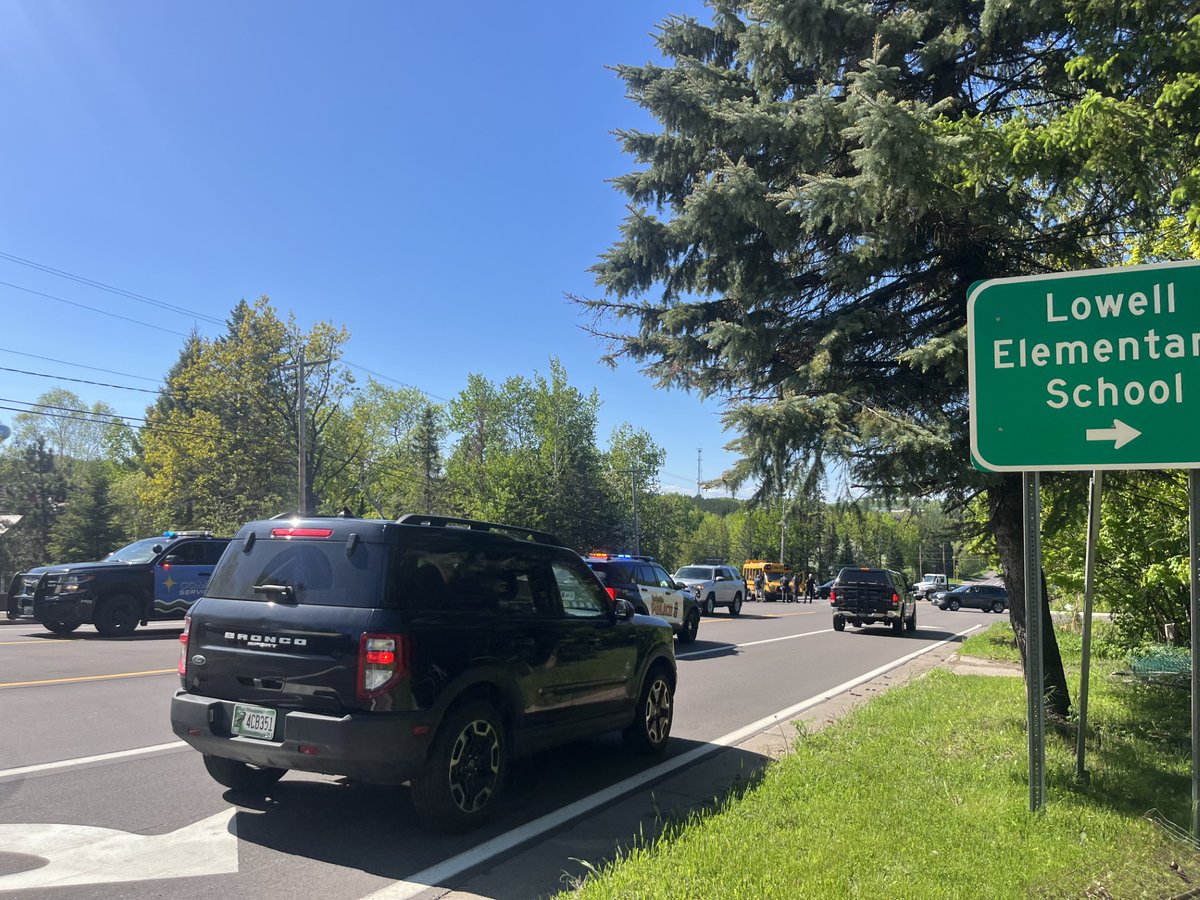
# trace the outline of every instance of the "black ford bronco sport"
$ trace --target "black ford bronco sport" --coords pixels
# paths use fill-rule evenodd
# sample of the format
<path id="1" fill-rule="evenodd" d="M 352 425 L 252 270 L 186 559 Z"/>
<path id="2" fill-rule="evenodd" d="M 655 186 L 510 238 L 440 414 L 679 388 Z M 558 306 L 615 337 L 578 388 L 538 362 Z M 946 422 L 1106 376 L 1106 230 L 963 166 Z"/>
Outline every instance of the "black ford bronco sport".
<path id="1" fill-rule="evenodd" d="M 186 621 L 178 666 L 183 688 L 172 698 L 171 717 L 174 732 L 201 752 L 211 777 L 230 788 L 263 792 L 290 769 L 345 776 L 368 783 L 409 783 L 416 812 L 448 831 L 471 829 L 493 812 L 513 757 L 614 729 L 623 729 L 627 743 L 640 752 L 660 753 L 669 741 L 676 676 L 671 627 L 659 618 L 636 615 L 627 601 L 612 601 L 580 557 L 547 533 L 468 520 L 409 515 L 395 522 L 344 517 L 257 521 L 242 527 Z"/>

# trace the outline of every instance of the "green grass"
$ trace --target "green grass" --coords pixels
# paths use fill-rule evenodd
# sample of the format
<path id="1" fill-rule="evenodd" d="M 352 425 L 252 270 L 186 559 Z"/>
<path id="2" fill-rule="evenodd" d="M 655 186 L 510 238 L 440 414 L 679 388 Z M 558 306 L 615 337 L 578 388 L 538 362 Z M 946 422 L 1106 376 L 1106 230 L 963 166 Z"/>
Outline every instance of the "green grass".
<path id="1" fill-rule="evenodd" d="M 579 890 L 584 898 L 705 897 L 912 897 L 1166 897 L 1191 887 L 1169 865 L 1175 861 L 1189 878 L 1200 879 L 1200 856 L 1145 818 L 1153 808 L 1186 827 L 1190 792 L 1189 700 L 1186 691 L 1115 676 L 1121 661 L 1094 660 L 1089 707 L 1088 783 L 1076 783 L 1074 733 L 1047 732 L 1047 803 L 1043 814 L 1029 813 L 1024 689 L 1020 677 L 956 676 L 943 670 L 884 695 L 821 732 L 798 735 L 795 753 L 770 766 L 760 783 L 711 812 L 674 825 L 653 845 L 634 848 L 587 880 Z M 1004 640 L 995 628 L 971 640 L 994 658 L 1008 658 Z"/>

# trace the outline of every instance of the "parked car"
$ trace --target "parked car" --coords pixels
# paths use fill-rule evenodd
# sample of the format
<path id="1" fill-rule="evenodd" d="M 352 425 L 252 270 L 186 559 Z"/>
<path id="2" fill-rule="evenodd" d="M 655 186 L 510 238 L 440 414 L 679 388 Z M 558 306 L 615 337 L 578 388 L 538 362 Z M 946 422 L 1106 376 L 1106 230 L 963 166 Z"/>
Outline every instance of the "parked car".
<path id="1" fill-rule="evenodd" d="M 1009 596 L 1004 587 L 996 585 L 976 584 L 965 584 L 951 590 L 938 593 L 934 596 L 933 603 L 941 609 L 955 611 L 961 608 L 970 608 L 999 613 L 1005 611 L 1009 604 Z"/>
<path id="2" fill-rule="evenodd" d="M 505 790 L 512 758 L 618 728 L 634 751 L 656 754 L 665 751 L 672 723 L 676 670 L 670 626 L 659 618 L 637 616 L 627 600 L 612 600 L 578 555 L 546 533 L 470 520 L 408 515 L 395 522 L 338 517 L 258 521 L 242 526 L 186 620 L 178 664 L 181 686 L 172 699 L 170 717 L 175 734 L 201 752 L 210 776 L 231 789 L 264 793 L 289 769 L 345 776 L 370 784 L 410 783 L 412 803 L 422 820 L 446 830 L 462 832 L 492 815 Z"/>
<path id="3" fill-rule="evenodd" d="M 189 608 L 203 592 L 218 560 L 231 540 L 205 531 L 180 531 L 142 539 L 112 552 L 100 561 L 59 564 L 31 569 L 14 577 L 7 593 L 6 610 L 9 620 L 30 616 L 50 631 L 64 636 L 86 624 L 93 623 L 100 634 L 107 637 L 125 636 L 152 620 L 182 620 Z"/>
<path id="4" fill-rule="evenodd" d="M 677 583 L 652 557 L 594 553 L 584 558 L 584 562 L 595 573 L 614 599 L 627 599 L 638 613 L 660 617 L 670 624 L 680 643 L 687 644 L 695 641 L 701 619 L 700 606 L 692 593 L 683 583 Z"/>
<path id="5" fill-rule="evenodd" d="M 729 614 L 735 616 L 740 614 L 745 594 L 746 587 L 741 577 L 731 566 L 689 565 L 678 569 L 672 576 L 674 580 L 687 586 L 706 615 L 712 615 L 717 607 L 724 607 L 729 610 Z"/>
<path id="6" fill-rule="evenodd" d="M 817 599 L 829 599 L 830 591 L 834 583 L 835 579 L 831 579 L 823 583 L 816 588 L 816 595 Z"/>
<path id="7" fill-rule="evenodd" d="M 833 613 L 833 626 L 835 631 L 843 632 L 847 623 L 860 627 L 873 624 L 891 625 L 896 634 L 916 631 L 916 601 L 909 591 L 904 578 L 900 573 L 885 569 L 862 567 L 843 567 L 830 588 L 830 602 Z"/>

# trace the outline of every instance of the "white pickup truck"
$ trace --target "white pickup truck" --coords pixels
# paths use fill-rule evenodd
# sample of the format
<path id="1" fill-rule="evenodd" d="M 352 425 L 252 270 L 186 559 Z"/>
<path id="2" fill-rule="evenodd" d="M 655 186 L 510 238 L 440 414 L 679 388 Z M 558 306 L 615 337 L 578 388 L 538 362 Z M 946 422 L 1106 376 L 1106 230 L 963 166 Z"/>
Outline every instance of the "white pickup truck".
<path id="1" fill-rule="evenodd" d="M 673 579 L 687 586 L 699 604 L 704 614 L 712 615 L 717 607 L 726 607 L 733 616 L 739 615 L 745 598 L 746 585 L 736 570 L 729 566 L 717 565 L 689 565 L 681 568 L 674 573 Z"/>
<path id="2" fill-rule="evenodd" d="M 912 586 L 912 591 L 915 596 L 921 599 L 930 599 L 934 593 L 950 590 L 958 584 L 950 581 L 945 574 L 935 573 L 925 573 L 920 581 Z"/>

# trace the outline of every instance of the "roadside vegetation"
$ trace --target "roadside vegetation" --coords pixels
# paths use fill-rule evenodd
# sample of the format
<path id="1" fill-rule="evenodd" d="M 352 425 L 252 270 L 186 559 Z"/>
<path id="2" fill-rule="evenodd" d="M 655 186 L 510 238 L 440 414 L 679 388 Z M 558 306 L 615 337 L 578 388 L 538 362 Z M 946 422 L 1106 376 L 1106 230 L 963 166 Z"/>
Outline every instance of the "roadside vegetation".
<path id="1" fill-rule="evenodd" d="M 1190 770 L 1189 703 L 1187 689 L 1131 677 L 1123 653 L 1102 634 L 1093 647 L 1086 782 L 1076 781 L 1074 730 L 1047 731 L 1047 801 L 1044 814 L 1029 813 L 1024 689 L 1021 676 L 957 675 L 943 669 L 877 698 L 826 729 L 797 735 L 794 753 L 770 766 L 757 786 L 705 813 L 672 825 L 658 842 L 629 849 L 578 888 L 582 898 L 685 897 L 1167 897 L 1185 893 L 1200 880 L 1200 853 L 1175 833 L 1189 824 Z M 962 652 L 1011 662 L 1020 658 L 1008 623 L 999 623 L 966 643 Z M 1079 639 L 1068 629 L 1059 636 L 1073 686 L 1079 686 Z"/>

